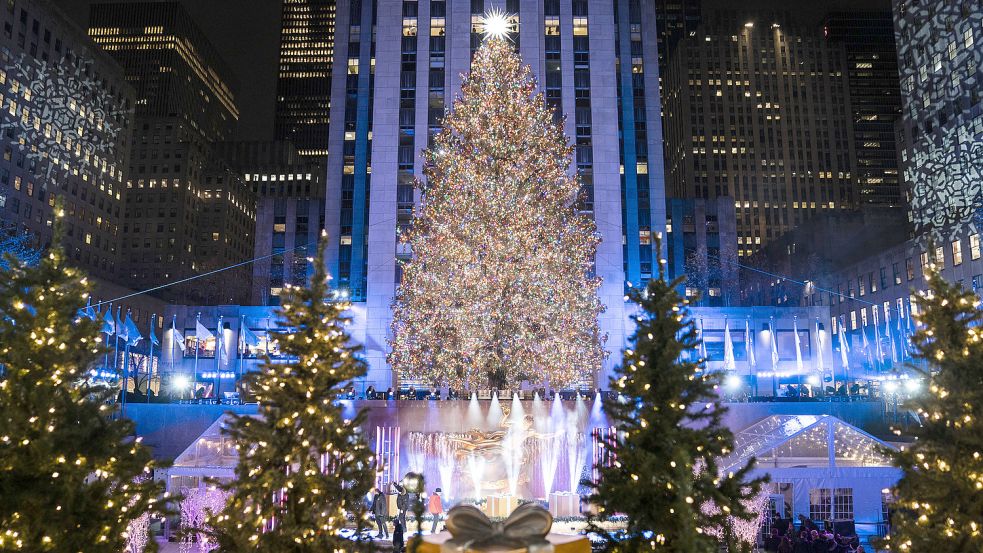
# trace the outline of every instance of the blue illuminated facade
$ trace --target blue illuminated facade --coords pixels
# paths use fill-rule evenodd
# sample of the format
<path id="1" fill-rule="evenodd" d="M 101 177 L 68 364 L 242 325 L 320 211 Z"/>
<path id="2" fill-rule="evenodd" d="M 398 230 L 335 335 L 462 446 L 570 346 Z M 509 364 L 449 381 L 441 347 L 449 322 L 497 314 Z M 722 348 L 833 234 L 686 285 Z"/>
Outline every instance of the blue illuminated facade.
<path id="1" fill-rule="evenodd" d="M 482 14 L 499 9 L 507 14 L 513 27 L 509 37 L 537 78 L 548 103 L 566 120 L 567 133 L 575 151 L 574 164 L 583 184 L 577 207 L 594 218 L 601 238 L 594 269 L 603 280 L 599 295 L 607 308 L 600 321 L 612 355 L 605 370 L 617 363 L 627 336 L 624 297 L 628 282 L 638 286 L 656 273 L 655 237 L 666 228 L 660 113 L 656 0 L 363 0 L 337 4 L 331 120 L 344 122 L 330 128 L 325 226 L 331 238 L 329 267 L 337 287 L 354 299 L 352 337 L 363 344 L 370 369 L 367 381 L 380 389 L 393 385 L 397 379 L 385 362 L 392 303 L 401 275 L 400 266 L 411 254 L 397 237 L 411 226 L 413 208 L 420 199 L 412 183 L 422 176 L 422 151 L 440 128 L 442 117 L 459 92 L 463 74 L 469 72 L 472 53 L 480 45 Z M 607 382 L 604 370 L 597 375 L 598 382 Z"/>

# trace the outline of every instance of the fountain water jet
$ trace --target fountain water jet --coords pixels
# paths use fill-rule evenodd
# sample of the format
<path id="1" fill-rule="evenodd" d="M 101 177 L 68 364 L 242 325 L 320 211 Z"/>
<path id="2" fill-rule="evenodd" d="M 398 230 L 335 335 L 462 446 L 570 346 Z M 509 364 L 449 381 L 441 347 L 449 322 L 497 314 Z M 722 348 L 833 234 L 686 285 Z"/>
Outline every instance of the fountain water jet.
<path id="1" fill-rule="evenodd" d="M 486 461 L 484 458 L 477 454 L 471 454 L 468 458 L 468 468 L 474 487 L 474 497 L 478 499 L 482 498 L 482 489 L 481 485 L 484 474 Z"/>
<path id="2" fill-rule="evenodd" d="M 503 445 L 503 458 L 505 462 L 510 492 L 512 496 L 517 496 L 519 477 L 521 473 L 525 456 L 525 446 L 526 438 L 524 409 L 518 394 L 514 394 L 509 418 L 510 422 L 508 432 Z"/>
<path id="3" fill-rule="evenodd" d="M 569 491 L 576 492 L 580 482 L 581 476 L 586 460 L 587 454 L 585 446 L 586 438 L 581 431 L 582 424 L 586 423 L 587 411 L 582 397 L 578 394 L 575 406 L 575 410 L 568 418 L 566 426 L 566 435 L 569 477 Z"/>
<path id="4" fill-rule="evenodd" d="M 466 418 L 467 428 L 479 428 L 482 426 L 483 420 L 480 404 L 479 404 L 476 393 L 472 392 L 468 406 Z"/>
<path id="5" fill-rule="evenodd" d="M 564 426 L 565 413 L 558 395 L 555 395 L 550 413 L 542 418 L 540 426 L 541 430 L 540 451 L 540 465 L 544 491 L 544 497 L 548 497 L 553 490 L 553 482 L 558 468 L 561 433 Z"/>
<path id="6" fill-rule="evenodd" d="M 487 417 L 487 424 L 492 428 L 497 428 L 500 424 L 503 417 L 503 413 L 497 392 L 492 397 Z"/>

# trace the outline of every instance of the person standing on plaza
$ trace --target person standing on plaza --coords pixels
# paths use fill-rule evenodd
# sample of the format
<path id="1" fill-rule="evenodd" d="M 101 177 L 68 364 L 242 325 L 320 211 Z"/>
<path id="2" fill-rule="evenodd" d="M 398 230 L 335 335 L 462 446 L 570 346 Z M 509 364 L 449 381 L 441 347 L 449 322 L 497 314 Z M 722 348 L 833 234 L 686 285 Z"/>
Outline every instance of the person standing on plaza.
<path id="1" fill-rule="evenodd" d="M 441 495 L 441 488 L 436 488 L 435 492 L 430 496 L 428 506 L 428 511 L 433 520 L 431 534 L 435 534 L 437 531 L 438 522 L 440 521 L 443 510 Z"/>
<path id="2" fill-rule="evenodd" d="M 394 530 L 392 535 L 393 553 L 402 553 L 405 544 L 404 539 L 404 527 L 399 518 L 397 517 L 394 524 Z"/>
<path id="3" fill-rule="evenodd" d="M 396 493 L 396 506 L 399 512 L 398 518 L 402 524 L 404 529 L 406 525 L 406 518 L 409 501 L 408 495 L 405 487 L 399 484 L 394 483 L 393 485 Z"/>
<path id="4" fill-rule="evenodd" d="M 386 494 L 382 492 L 379 488 L 375 488 L 370 510 L 375 517 L 378 529 L 377 538 L 389 538 L 388 525 L 388 498 Z"/>

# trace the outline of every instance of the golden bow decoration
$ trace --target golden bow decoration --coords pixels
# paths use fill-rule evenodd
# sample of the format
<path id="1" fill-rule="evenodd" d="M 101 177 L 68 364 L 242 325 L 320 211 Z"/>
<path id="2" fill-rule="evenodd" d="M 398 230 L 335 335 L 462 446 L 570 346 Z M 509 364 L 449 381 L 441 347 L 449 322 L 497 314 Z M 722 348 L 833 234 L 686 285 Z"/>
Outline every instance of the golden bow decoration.
<path id="1" fill-rule="evenodd" d="M 503 551 L 545 546 L 547 551 L 552 549 L 546 537 L 552 526 L 553 518 L 551 514 L 537 503 L 526 503 L 516 508 L 504 522 L 493 522 L 480 510 L 472 505 L 459 505 L 449 510 L 446 521 L 446 528 L 453 537 L 447 543 L 458 547 L 460 550 L 483 551 Z"/>

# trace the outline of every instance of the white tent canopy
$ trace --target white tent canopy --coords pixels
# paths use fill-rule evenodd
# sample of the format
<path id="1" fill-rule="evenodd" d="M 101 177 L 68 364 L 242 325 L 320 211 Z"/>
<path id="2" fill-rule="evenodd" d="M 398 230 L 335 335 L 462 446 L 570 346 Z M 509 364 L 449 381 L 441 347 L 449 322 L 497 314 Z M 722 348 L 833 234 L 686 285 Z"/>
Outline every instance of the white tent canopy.
<path id="1" fill-rule="evenodd" d="M 212 424 L 176 458 L 171 467 L 167 469 L 168 479 L 168 489 L 179 489 L 183 487 L 195 488 L 204 483 L 203 478 L 230 479 L 234 477 L 234 469 L 238 461 L 238 456 L 231 438 L 224 434 L 223 430 L 231 423 L 231 414 L 224 414 Z"/>
<path id="2" fill-rule="evenodd" d="M 803 515 L 817 521 L 842 519 L 854 521 L 859 535 L 877 534 L 883 522 L 885 494 L 881 491 L 894 485 L 901 476 L 901 471 L 893 466 L 886 452 L 894 448 L 875 437 L 835 417 L 827 415 L 772 415 L 735 434 L 735 448 L 732 454 L 721 461 L 721 471 L 726 472 L 740 468 L 752 457 L 757 459 L 753 475 L 769 474 L 772 482 L 770 486 L 776 494 L 776 503 L 783 503 L 783 518 L 792 518 Z"/>
<path id="3" fill-rule="evenodd" d="M 847 467 L 891 467 L 891 461 L 881 450 L 892 449 L 889 445 L 865 432 L 835 417 L 827 415 L 772 415 L 736 434 L 734 452 L 721 463 L 723 470 L 731 470 L 743 465 L 751 456 L 757 458 L 759 467 L 807 467 L 824 468 Z"/>

